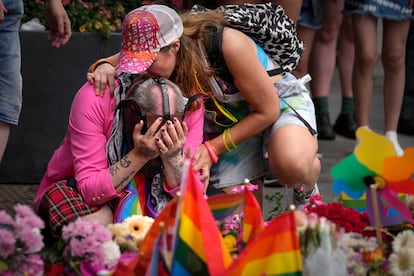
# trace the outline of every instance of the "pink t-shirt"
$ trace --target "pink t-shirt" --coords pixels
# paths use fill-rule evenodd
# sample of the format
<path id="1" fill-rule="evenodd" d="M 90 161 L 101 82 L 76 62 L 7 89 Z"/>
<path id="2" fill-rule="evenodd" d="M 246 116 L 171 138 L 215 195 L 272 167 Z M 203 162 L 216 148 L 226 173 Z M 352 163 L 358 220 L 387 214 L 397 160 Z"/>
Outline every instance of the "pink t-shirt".
<path id="1" fill-rule="evenodd" d="M 53 154 L 48 164 L 46 173 L 42 179 L 34 200 L 34 208 L 37 213 L 43 196 L 50 185 L 58 181 L 65 180 L 71 177 L 75 178 L 77 182 L 77 188 L 88 205 L 95 206 L 100 206 L 119 195 L 114 189 L 109 170 L 109 166 L 106 155 L 106 144 L 110 135 L 114 118 L 115 100 L 110 94 L 108 86 L 106 89 L 103 97 L 96 96 L 93 85 L 86 83 L 80 89 L 75 96 L 70 111 L 68 128 L 65 136 L 62 142 Z M 186 144 L 184 148 L 184 153 L 189 149 L 193 154 L 196 148 L 202 143 L 203 136 L 204 112 L 204 106 L 201 108 L 193 112 L 190 111 L 185 114 L 185 121 L 188 126 L 188 134 L 186 138 Z"/>

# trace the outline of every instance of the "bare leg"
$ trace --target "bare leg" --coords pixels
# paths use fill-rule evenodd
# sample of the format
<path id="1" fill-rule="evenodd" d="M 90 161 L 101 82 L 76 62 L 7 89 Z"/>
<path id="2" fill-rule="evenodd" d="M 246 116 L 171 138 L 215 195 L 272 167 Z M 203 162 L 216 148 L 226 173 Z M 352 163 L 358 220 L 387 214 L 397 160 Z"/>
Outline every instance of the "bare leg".
<path id="1" fill-rule="evenodd" d="M 354 49 L 354 41 L 352 29 L 352 16 L 344 16 L 342 22 L 341 28 L 338 40 L 337 63 L 340 81 L 341 87 L 342 96 L 344 97 L 353 98 L 352 85 L 352 69 L 354 61 L 355 56 Z"/>
<path id="2" fill-rule="evenodd" d="M 0 163 L 1 161 L 3 156 L 8 142 L 8 138 L 10 133 L 11 125 L 0 121 Z"/>
<path id="3" fill-rule="evenodd" d="M 384 68 L 384 110 L 385 120 L 384 131 L 396 131 L 401 108 L 404 91 L 405 77 L 405 58 L 406 44 L 410 21 L 406 20 L 404 21 L 390 20 L 383 20 L 383 42 L 382 61 Z"/>
<path id="4" fill-rule="evenodd" d="M 373 73 L 377 60 L 377 19 L 371 16 L 353 15 L 352 19 L 353 21 L 353 29 L 355 44 L 355 60 L 353 70 L 353 75 L 352 82 L 355 104 L 356 120 L 358 126 L 369 126 L 369 117 L 370 107 L 373 90 L 373 78 L 372 80 Z"/>
<path id="5" fill-rule="evenodd" d="M 96 212 L 93 213 L 82 217 L 83 220 L 87 221 L 91 221 L 96 220 L 105 226 L 112 223 L 113 221 L 113 213 L 111 209 L 108 205 L 104 205 L 103 207 Z"/>
<path id="6" fill-rule="evenodd" d="M 336 57 L 337 39 L 339 35 L 342 18 L 341 12 L 343 5 L 343 1 L 334 1 L 324 1 L 323 14 L 321 28 L 317 33 L 310 56 L 309 70 L 312 77 L 312 80 L 310 84 L 312 95 L 315 98 L 329 96 L 330 92 L 331 84 L 335 68 Z"/>
<path id="7" fill-rule="evenodd" d="M 308 129 L 304 127 L 292 125 L 286 125 L 276 130 L 270 137 L 268 150 L 269 154 L 269 160 L 270 168 L 277 173 L 278 180 L 282 185 L 286 185 L 289 187 L 298 187 L 305 183 L 305 190 L 307 191 L 312 190 L 319 176 L 321 167 L 320 161 L 316 154 L 318 149 L 317 139 L 309 133 Z"/>
<path id="8" fill-rule="evenodd" d="M 316 30 L 308 28 L 303 27 L 299 25 L 297 27 L 298 34 L 300 39 L 304 42 L 305 48 L 303 55 L 300 60 L 298 65 L 293 73 L 297 78 L 301 78 L 309 72 L 308 66 L 309 62 L 310 54 L 312 52 L 312 48 L 316 32 Z"/>

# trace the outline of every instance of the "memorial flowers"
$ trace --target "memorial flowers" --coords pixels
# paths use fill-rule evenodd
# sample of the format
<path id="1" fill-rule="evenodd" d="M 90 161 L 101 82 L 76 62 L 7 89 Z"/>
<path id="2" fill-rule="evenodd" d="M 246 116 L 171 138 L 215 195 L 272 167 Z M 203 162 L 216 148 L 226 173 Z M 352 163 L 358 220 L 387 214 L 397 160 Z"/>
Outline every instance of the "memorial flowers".
<path id="1" fill-rule="evenodd" d="M 34 213 L 30 207 L 18 203 L 14 208 L 15 213 L 14 217 L 2 210 L 0 210 L 0 275 L 43 275 L 44 269 L 44 262 L 41 255 L 41 251 L 44 247 L 43 238 L 41 234 L 41 229 L 44 228 L 44 222 Z"/>

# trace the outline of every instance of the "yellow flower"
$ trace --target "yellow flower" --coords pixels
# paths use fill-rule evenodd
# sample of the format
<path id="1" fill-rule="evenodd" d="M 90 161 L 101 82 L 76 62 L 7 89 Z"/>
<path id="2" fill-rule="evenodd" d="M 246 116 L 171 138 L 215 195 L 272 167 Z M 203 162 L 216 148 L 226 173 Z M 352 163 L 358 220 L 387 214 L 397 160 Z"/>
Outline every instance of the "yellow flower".
<path id="1" fill-rule="evenodd" d="M 87 30 L 85 25 L 83 25 L 79 27 L 79 32 L 86 32 Z"/>
<path id="2" fill-rule="evenodd" d="M 95 23 L 95 29 L 97 30 L 101 29 L 102 25 L 102 23 L 98 21 L 96 22 Z"/>
<path id="3" fill-rule="evenodd" d="M 224 236 L 224 242 L 226 245 L 230 253 L 238 251 L 237 250 L 237 242 L 236 238 L 232 235 L 228 235 Z"/>

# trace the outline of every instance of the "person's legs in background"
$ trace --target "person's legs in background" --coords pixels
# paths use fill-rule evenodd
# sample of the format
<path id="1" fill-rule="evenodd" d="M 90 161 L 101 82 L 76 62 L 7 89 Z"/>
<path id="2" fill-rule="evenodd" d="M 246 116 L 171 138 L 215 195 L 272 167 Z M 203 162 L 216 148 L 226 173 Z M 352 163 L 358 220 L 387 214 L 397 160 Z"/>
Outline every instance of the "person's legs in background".
<path id="1" fill-rule="evenodd" d="M 410 25 L 410 20 L 391 20 L 383 19 L 383 47 L 381 55 L 383 67 L 384 67 L 384 88 L 383 92 L 384 96 L 384 132 L 386 137 L 393 142 L 397 154 L 402 155 L 403 151 L 399 144 L 396 132 L 400 115 L 404 93 L 405 77 L 405 62 L 407 38 Z"/>
<path id="2" fill-rule="evenodd" d="M 405 51 L 406 43 L 409 27 L 409 20 L 393 20 L 383 19 L 383 47 L 381 56 L 384 69 L 384 83 L 383 87 L 384 103 L 384 134 L 394 145 L 397 155 L 404 154 L 399 144 L 396 131 L 401 108 L 404 90 L 405 76 Z M 373 90 L 373 80 L 372 76 L 377 60 L 377 18 L 371 16 L 355 14 L 353 17 L 353 28 L 355 43 L 355 60 L 353 72 L 353 88 L 356 110 L 355 109 L 357 123 L 359 127 L 369 127 L 369 117 L 371 101 Z"/>
<path id="3" fill-rule="evenodd" d="M 8 1 L 5 7 L 8 11 L 5 15 L 4 21 L 0 21 L 0 108 L 0 163 L 7 145 L 11 127 L 13 125 L 17 125 L 18 123 L 22 105 L 22 87 L 21 64 L 20 41 L 19 34 L 20 20 L 23 13 L 23 1 L 14 1 Z"/>
<path id="4" fill-rule="evenodd" d="M 329 112 L 329 97 L 332 80 L 336 66 L 338 42 L 341 31 L 341 27 L 343 20 L 342 11 L 344 4 L 344 0 L 337 0 L 333 1 L 324 1 L 322 21 L 322 27 L 317 32 L 310 56 L 309 65 L 309 69 L 312 79 L 310 83 L 310 87 L 316 111 L 318 134 L 318 139 L 324 139 L 329 140 L 335 138 L 335 132 L 331 124 Z M 356 127 L 353 115 L 352 83 L 351 76 L 353 60 L 353 52 L 352 33 L 349 41 L 349 34 L 345 34 L 348 35 L 348 40 L 341 42 L 347 42 L 347 45 L 341 45 L 341 51 L 338 61 L 338 65 L 340 73 L 342 86 L 342 109 L 337 120 L 336 128 L 340 134 L 349 138 L 354 138 L 354 132 Z M 344 60 L 344 57 L 352 59 Z M 346 49 L 345 46 L 352 46 Z"/>
<path id="5" fill-rule="evenodd" d="M 353 33 L 352 30 L 352 17 L 348 15 L 344 15 L 342 21 L 341 28 L 338 39 L 337 52 L 337 67 L 339 75 L 342 95 L 342 101 L 341 110 L 334 125 L 334 131 L 338 134 L 348 138 L 355 139 L 356 122 L 355 121 L 355 112 L 352 87 L 352 73 L 355 54 Z"/>
<path id="6" fill-rule="evenodd" d="M 406 70 L 405 89 L 402 107 L 397 129 L 399 133 L 410 135 L 414 135 L 414 21 L 411 21 L 410 28 L 407 41 L 406 50 L 406 57 L 405 61 L 406 65 Z"/>

